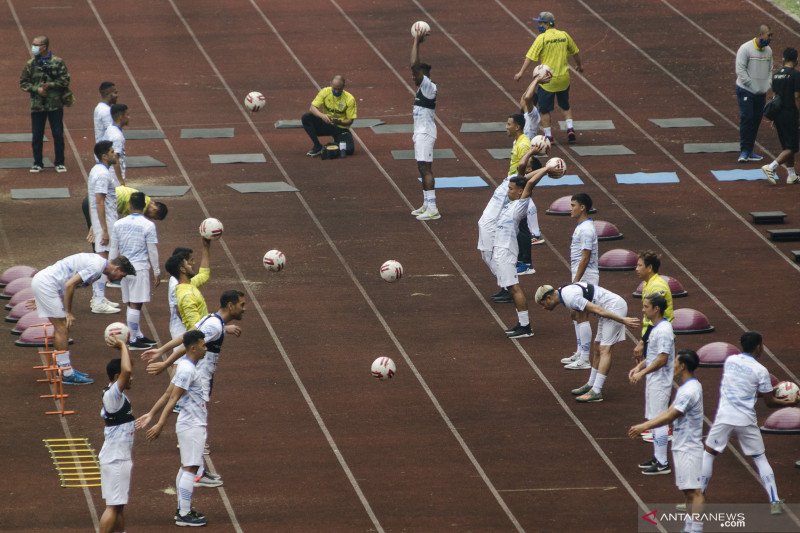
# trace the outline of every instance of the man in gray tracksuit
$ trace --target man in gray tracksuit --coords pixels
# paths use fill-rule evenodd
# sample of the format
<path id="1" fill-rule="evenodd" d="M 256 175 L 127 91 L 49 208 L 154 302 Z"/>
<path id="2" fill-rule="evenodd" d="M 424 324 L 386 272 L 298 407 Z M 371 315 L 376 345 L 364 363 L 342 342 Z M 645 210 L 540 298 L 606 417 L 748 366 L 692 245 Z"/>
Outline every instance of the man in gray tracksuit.
<path id="1" fill-rule="evenodd" d="M 767 25 L 761 25 L 757 36 L 741 45 L 736 55 L 736 91 L 740 113 L 740 152 L 738 163 L 762 161 L 763 156 L 757 154 L 753 151 L 766 100 L 766 94 L 770 87 L 771 73 L 773 64 L 772 51 L 769 45 L 773 34 Z"/>

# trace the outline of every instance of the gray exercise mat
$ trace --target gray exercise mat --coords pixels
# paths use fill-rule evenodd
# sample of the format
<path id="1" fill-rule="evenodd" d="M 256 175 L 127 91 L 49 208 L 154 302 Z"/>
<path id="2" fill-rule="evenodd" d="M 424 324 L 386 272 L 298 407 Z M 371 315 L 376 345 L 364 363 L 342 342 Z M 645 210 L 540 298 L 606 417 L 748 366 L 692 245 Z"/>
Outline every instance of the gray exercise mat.
<path id="1" fill-rule="evenodd" d="M 136 168 L 159 167 L 166 167 L 166 164 L 150 156 L 126 156 L 126 164 L 127 168 Z"/>
<path id="2" fill-rule="evenodd" d="M 266 162 L 265 156 L 261 153 L 249 153 L 245 154 L 213 154 L 209 155 L 210 161 L 213 164 L 249 163 L 262 163 Z"/>
<path id="3" fill-rule="evenodd" d="M 274 123 L 274 127 L 277 129 L 300 128 L 302 128 L 302 124 L 300 120 L 279 120 Z"/>
<path id="4" fill-rule="evenodd" d="M 392 155 L 395 160 L 415 160 L 415 155 L 414 150 L 392 150 Z M 433 156 L 434 160 L 441 159 L 455 159 L 455 155 L 452 149 L 433 149 Z"/>
<path id="5" fill-rule="evenodd" d="M 11 198 L 19 200 L 28 199 L 51 199 L 70 198 L 69 188 L 32 188 L 30 189 L 11 189 Z"/>
<path id="6" fill-rule="evenodd" d="M 581 156 L 598 156 L 621 155 L 631 155 L 635 153 L 623 145 L 597 145 L 595 146 L 571 146 L 571 149 Z"/>
<path id="7" fill-rule="evenodd" d="M 696 127 L 710 127 L 714 124 L 701 117 L 682 117 L 684 118 L 648 119 L 653 123 L 662 128 Z"/>
<path id="8" fill-rule="evenodd" d="M 33 158 L 2 158 L 0 161 L 0 169 L 20 169 L 24 168 L 29 169 L 33 164 Z M 47 158 L 43 158 L 44 167 L 53 167 L 52 161 Z"/>
<path id="9" fill-rule="evenodd" d="M 209 138 L 234 138 L 234 128 L 199 128 L 197 129 L 182 129 L 180 137 L 182 139 Z"/>
<path id="10" fill-rule="evenodd" d="M 147 195 L 153 197 L 180 197 L 185 195 L 191 187 L 185 185 L 171 186 L 149 185 L 137 185 L 133 187 Z"/>
<path id="11" fill-rule="evenodd" d="M 162 131 L 158 130 L 129 130 L 125 129 L 127 130 L 123 130 L 124 134 L 126 140 L 134 140 L 157 139 L 164 139 L 165 135 Z"/>
<path id="12" fill-rule="evenodd" d="M 730 143 L 687 143 L 683 145 L 684 153 L 716 153 L 739 152 L 740 148 L 739 143 L 735 142 Z"/>
<path id="13" fill-rule="evenodd" d="M 31 142 L 32 138 L 32 133 L 10 133 L 8 134 L 0 134 L 0 142 Z M 43 139 L 47 143 L 48 139 L 45 135 Z"/>
<path id="14" fill-rule="evenodd" d="M 463 133 L 495 132 L 505 132 L 506 122 L 480 122 L 472 123 L 466 122 L 461 124 L 460 132 Z"/>
<path id="15" fill-rule="evenodd" d="M 605 130 L 613 130 L 615 127 L 612 120 L 575 120 L 572 125 L 576 131 Z M 566 121 L 559 121 L 559 129 L 566 131 Z"/>
<path id="16" fill-rule="evenodd" d="M 298 189 L 284 182 L 251 182 L 249 183 L 228 183 L 227 185 L 238 192 L 245 194 L 250 193 L 264 193 L 287 192 L 297 192 Z"/>
<path id="17" fill-rule="evenodd" d="M 382 124 L 371 127 L 375 134 L 385 134 L 408 133 L 413 133 L 413 124 Z"/>
<path id="18" fill-rule="evenodd" d="M 511 153 L 511 148 L 491 148 L 487 150 L 493 159 L 502 160 L 506 159 L 510 159 Z"/>
<path id="19" fill-rule="evenodd" d="M 381 125 L 386 123 L 380 119 L 368 118 L 358 119 L 358 118 L 353 121 L 352 128 L 372 128 Z"/>

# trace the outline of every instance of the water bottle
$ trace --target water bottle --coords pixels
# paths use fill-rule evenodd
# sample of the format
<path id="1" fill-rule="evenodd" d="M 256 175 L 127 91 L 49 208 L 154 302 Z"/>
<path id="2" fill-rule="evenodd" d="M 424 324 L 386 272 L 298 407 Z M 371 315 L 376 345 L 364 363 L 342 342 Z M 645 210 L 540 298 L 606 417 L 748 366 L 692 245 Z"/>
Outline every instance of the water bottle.
<path id="1" fill-rule="evenodd" d="M 342 158 L 346 157 L 347 145 L 346 141 L 345 143 L 343 140 L 339 142 L 340 156 Z"/>

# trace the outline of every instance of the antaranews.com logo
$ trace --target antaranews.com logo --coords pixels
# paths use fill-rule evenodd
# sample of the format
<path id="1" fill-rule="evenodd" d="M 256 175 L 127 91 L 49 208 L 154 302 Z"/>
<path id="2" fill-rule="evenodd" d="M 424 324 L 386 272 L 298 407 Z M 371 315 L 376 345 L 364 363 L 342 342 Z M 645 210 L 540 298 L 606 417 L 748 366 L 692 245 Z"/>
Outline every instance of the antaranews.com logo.
<path id="1" fill-rule="evenodd" d="M 648 504 L 645 513 L 641 508 L 637 509 L 637 531 L 642 532 L 684 532 L 689 522 L 702 524 L 703 533 L 726 532 L 774 532 L 779 533 L 800 531 L 800 505 L 784 505 L 780 507 L 781 514 L 774 514 L 776 509 L 768 504 L 706 504 L 700 509 L 686 509 L 673 504 Z"/>

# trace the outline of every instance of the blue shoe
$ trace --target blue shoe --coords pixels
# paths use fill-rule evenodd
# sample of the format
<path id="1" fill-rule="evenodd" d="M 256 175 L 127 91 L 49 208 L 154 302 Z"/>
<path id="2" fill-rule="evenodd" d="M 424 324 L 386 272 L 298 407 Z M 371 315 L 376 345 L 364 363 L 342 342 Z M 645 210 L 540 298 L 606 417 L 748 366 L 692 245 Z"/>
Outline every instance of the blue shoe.
<path id="1" fill-rule="evenodd" d="M 748 153 L 747 161 L 750 162 L 759 162 L 763 160 L 765 158 L 761 155 L 757 154 L 753 152 Z"/>
<path id="2" fill-rule="evenodd" d="M 526 275 L 536 273 L 529 263 L 522 262 L 518 262 L 516 266 L 517 271 L 518 275 Z"/>
<path id="3" fill-rule="evenodd" d="M 739 154 L 738 161 L 739 163 L 743 163 L 748 161 L 749 154 L 747 152 L 743 151 Z"/>
<path id="4" fill-rule="evenodd" d="M 78 370 L 73 368 L 73 372 L 78 375 L 85 378 L 89 378 L 89 375 Z"/>
<path id="5" fill-rule="evenodd" d="M 81 375 L 73 371 L 72 375 L 68 376 L 63 376 L 62 379 L 63 384 L 68 385 L 88 385 L 94 383 L 94 380 L 89 377 L 85 375 Z"/>

